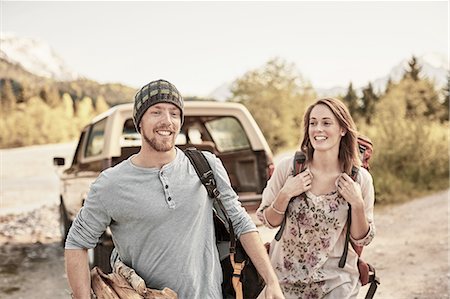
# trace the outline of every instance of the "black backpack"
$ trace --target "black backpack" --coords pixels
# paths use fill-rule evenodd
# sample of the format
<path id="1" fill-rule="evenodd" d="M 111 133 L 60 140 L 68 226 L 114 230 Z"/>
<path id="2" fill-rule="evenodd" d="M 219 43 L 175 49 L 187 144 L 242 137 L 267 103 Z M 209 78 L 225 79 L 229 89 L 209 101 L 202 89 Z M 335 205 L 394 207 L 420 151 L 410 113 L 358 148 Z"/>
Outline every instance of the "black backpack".
<path id="1" fill-rule="evenodd" d="M 194 167 L 200 180 L 207 190 L 208 194 L 214 201 L 213 214 L 216 242 L 221 262 L 223 276 L 222 291 L 224 298 L 256 298 L 265 286 L 264 280 L 258 272 L 239 241 L 236 236 L 230 219 L 222 203 L 219 198 L 220 192 L 217 190 L 213 172 L 206 158 L 203 153 L 195 148 L 187 148 L 184 152 Z"/>

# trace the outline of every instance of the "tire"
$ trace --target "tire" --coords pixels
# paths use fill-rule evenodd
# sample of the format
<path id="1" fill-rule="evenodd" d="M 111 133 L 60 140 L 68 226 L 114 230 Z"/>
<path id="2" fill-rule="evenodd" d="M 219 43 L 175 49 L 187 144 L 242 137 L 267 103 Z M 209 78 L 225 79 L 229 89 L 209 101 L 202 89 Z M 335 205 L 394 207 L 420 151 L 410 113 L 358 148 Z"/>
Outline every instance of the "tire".
<path id="1" fill-rule="evenodd" d="M 62 196 L 60 196 L 60 205 L 59 209 L 60 213 L 60 222 L 61 242 L 63 247 L 64 247 L 67 236 L 68 233 L 72 223 L 69 219 L 67 213 L 63 200 Z"/>
<path id="2" fill-rule="evenodd" d="M 106 239 L 103 235 L 98 242 L 97 246 L 93 249 L 89 249 L 88 252 L 90 267 L 91 268 L 96 266 L 100 268 L 104 273 L 111 273 L 110 256 L 112 251 L 114 247 L 112 240 L 104 240 Z"/>

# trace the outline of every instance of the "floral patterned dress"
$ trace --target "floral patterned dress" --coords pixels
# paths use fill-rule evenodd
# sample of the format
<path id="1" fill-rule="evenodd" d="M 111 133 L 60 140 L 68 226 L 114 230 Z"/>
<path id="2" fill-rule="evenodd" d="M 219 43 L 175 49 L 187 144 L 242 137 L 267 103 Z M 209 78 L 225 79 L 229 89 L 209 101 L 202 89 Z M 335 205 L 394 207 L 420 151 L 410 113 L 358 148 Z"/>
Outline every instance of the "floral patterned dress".
<path id="1" fill-rule="evenodd" d="M 350 245 L 346 263 L 343 269 L 338 267 L 339 260 L 344 250 L 348 204 L 337 191 L 318 196 L 308 192 L 294 199 L 290 204 L 286 213 L 286 225 L 281 239 L 272 241 L 269 254 L 284 294 L 286 298 L 304 298 L 308 299 L 331 298 L 356 298 L 360 287 L 357 263 L 358 256 Z M 274 200 L 292 170 L 292 157 L 280 163 L 264 191 L 261 205 L 257 212 L 257 216 L 266 226 L 271 227 L 265 218 L 264 211 Z M 370 174 L 362 169 L 356 180 L 360 183 L 365 204 L 369 227 L 369 233 L 362 239 L 353 241 L 358 245 L 367 245 L 373 238 L 375 231 L 373 220 L 373 203 L 374 197 L 372 180 Z M 259 298 L 265 298 L 262 292 Z"/>

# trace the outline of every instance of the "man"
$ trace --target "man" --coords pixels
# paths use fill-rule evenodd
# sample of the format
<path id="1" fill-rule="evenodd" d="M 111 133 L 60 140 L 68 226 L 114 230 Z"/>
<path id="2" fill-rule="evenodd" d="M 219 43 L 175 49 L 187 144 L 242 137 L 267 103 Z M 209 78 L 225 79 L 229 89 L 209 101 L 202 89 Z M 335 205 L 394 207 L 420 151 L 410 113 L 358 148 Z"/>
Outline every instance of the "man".
<path id="1" fill-rule="evenodd" d="M 94 248 L 103 232 L 110 227 L 117 254 L 123 262 L 135 270 L 145 281 L 149 288 L 161 289 L 168 287 L 175 291 L 181 299 L 221 298 L 221 268 L 214 237 L 214 227 L 212 213 L 212 202 L 189 160 L 180 149 L 175 147 L 175 140 L 183 122 L 183 99 L 174 85 L 164 80 L 156 80 L 142 87 L 135 97 L 133 117 L 137 130 L 142 136 L 142 144 L 139 152 L 116 166 L 105 170 L 92 185 L 87 198 L 70 229 L 65 246 L 66 268 L 69 284 L 73 291 L 74 298 L 81 299 L 90 298 L 90 279 L 87 258 L 87 248 Z M 207 158 L 214 172 L 221 198 L 242 244 L 267 284 L 266 298 L 284 298 L 276 277 L 255 226 L 239 202 L 237 194 L 231 188 L 227 173 L 219 159 L 212 154 L 207 153 Z"/>

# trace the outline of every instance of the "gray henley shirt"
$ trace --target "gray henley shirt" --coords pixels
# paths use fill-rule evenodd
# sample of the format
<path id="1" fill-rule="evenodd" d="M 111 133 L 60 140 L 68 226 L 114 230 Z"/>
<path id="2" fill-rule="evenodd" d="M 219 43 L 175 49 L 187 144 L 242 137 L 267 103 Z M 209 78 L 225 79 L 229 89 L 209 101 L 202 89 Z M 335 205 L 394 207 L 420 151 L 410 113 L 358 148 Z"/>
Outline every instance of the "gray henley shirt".
<path id="1" fill-rule="evenodd" d="M 121 260 L 136 271 L 145 281 L 148 287 L 158 289 L 169 287 L 177 293 L 179 298 L 222 298 L 221 289 L 222 273 L 215 241 L 212 212 L 212 202 L 189 160 L 177 147 L 175 160 L 159 169 L 138 167 L 132 164 L 131 157 L 114 167 L 103 171 L 92 185 L 83 207 L 79 212 L 68 233 L 65 249 L 94 248 L 103 232 L 110 227 L 114 243 Z M 204 152 L 214 173 L 223 204 L 229 215 L 237 235 L 258 230 L 238 200 L 238 196 L 231 187 L 227 173 L 219 159 L 209 152 Z"/>

